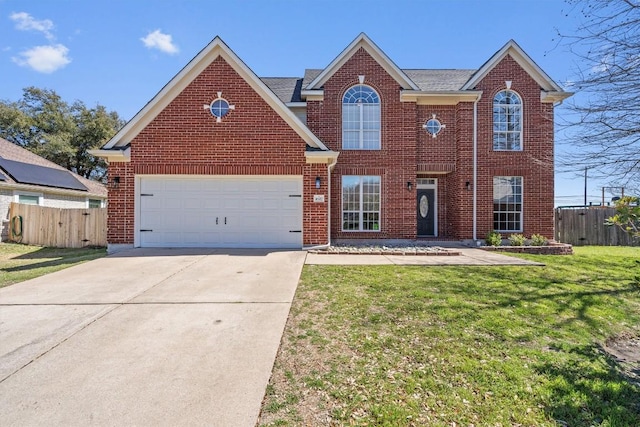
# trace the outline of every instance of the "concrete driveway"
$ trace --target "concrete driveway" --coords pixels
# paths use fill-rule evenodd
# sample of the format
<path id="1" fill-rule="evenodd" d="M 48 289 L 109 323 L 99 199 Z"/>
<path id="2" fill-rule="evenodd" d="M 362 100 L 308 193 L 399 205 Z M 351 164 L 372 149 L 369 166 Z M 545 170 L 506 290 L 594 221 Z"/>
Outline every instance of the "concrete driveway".
<path id="1" fill-rule="evenodd" d="M 300 251 L 236 250 L 137 249 L 90 262 L 0 290 L 0 418 L 2 425 L 180 425 L 251 426 L 255 425 L 306 254 Z"/>

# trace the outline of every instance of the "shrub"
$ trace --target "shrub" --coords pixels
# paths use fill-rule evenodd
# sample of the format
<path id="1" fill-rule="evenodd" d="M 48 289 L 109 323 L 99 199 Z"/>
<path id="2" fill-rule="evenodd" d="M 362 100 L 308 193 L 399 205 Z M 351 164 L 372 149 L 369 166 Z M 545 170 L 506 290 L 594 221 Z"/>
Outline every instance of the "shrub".
<path id="1" fill-rule="evenodd" d="M 525 240 L 525 236 L 521 234 L 513 234 L 509 236 L 509 241 L 511 246 L 524 246 Z"/>
<path id="2" fill-rule="evenodd" d="M 487 236 L 485 240 L 486 244 L 492 246 L 500 246 L 502 242 L 502 235 L 495 231 L 491 231 Z"/>
<path id="3" fill-rule="evenodd" d="M 533 234 L 530 239 L 531 241 L 531 245 L 534 246 L 544 246 L 548 244 L 548 239 L 543 236 L 539 234 Z"/>
<path id="4" fill-rule="evenodd" d="M 640 239 L 640 198 L 636 197 L 626 196 L 617 201 L 615 205 L 616 209 L 616 214 L 612 217 L 608 218 L 605 224 L 611 226 L 617 226 L 634 238 Z"/>

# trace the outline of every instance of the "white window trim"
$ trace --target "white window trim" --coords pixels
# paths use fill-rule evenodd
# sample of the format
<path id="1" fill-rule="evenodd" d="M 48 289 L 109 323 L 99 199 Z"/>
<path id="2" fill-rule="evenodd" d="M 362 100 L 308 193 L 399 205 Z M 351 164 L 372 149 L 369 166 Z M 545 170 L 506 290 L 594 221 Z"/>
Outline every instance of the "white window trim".
<path id="1" fill-rule="evenodd" d="M 38 206 L 43 206 L 44 202 L 44 200 L 43 193 L 25 191 L 21 191 L 18 190 L 14 191 L 14 202 L 19 203 L 19 198 L 21 195 L 26 196 L 34 196 L 38 197 Z"/>
<path id="2" fill-rule="evenodd" d="M 512 175 L 499 175 L 492 178 L 520 178 L 521 193 L 520 214 L 520 228 L 517 230 L 508 230 L 494 229 L 494 231 L 505 233 L 522 233 L 524 229 L 524 209 L 525 211 L 524 203 L 525 189 L 524 180 L 524 176 Z M 492 212 L 495 216 L 495 207 L 494 209 L 495 201 L 495 197 L 493 193 L 492 195 Z M 492 182 L 492 193 L 496 192 Z M 519 212 L 517 211 L 504 211 L 507 212 Z M 492 220 L 492 225 L 495 225 Z"/>
<path id="3" fill-rule="evenodd" d="M 376 175 L 342 175 L 341 180 L 341 214 L 340 218 L 341 224 L 341 231 L 352 233 L 378 233 L 381 231 L 382 217 L 382 176 Z M 363 210 L 362 177 L 377 177 L 379 180 L 379 201 L 378 206 L 379 210 L 377 211 L 378 215 L 378 230 L 363 230 L 363 224 L 364 212 Z M 344 189 L 343 178 L 352 176 L 356 176 L 360 179 L 359 210 L 359 229 L 355 230 L 344 229 L 344 197 L 343 193 Z"/>
<path id="4" fill-rule="evenodd" d="M 341 116 L 344 121 L 344 109 L 345 105 L 357 105 L 359 108 L 359 146 L 356 148 L 348 148 L 344 146 L 344 136 L 345 134 L 344 123 L 342 123 L 342 149 L 347 150 L 379 151 L 382 147 L 381 135 L 382 125 L 382 116 L 380 96 L 377 90 L 371 86 L 361 83 L 348 87 L 342 97 L 342 107 Z M 378 138 L 377 137 L 378 144 L 378 148 L 364 148 L 364 135 L 365 131 L 364 126 L 364 104 L 361 103 L 357 104 L 345 103 L 344 98 L 348 91 L 355 86 L 364 86 L 368 87 L 375 92 L 379 101 L 377 104 L 367 104 L 370 105 L 376 105 L 379 107 L 378 116 L 379 129 L 377 130 Z"/>
<path id="5" fill-rule="evenodd" d="M 491 123 L 492 129 L 492 150 L 498 152 L 520 152 L 524 150 L 524 140 L 523 136 L 524 132 L 524 100 L 522 96 L 516 91 L 512 89 L 508 88 L 509 89 L 502 89 L 495 93 L 491 103 L 492 119 Z M 507 91 L 511 92 L 517 95 L 520 100 L 520 122 L 519 149 L 496 149 L 494 144 L 494 139 L 496 131 L 493 130 L 494 119 L 493 108 L 494 100 L 498 93 Z"/>
<path id="6" fill-rule="evenodd" d="M 89 209 L 90 207 L 90 200 L 96 200 L 100 201 L 100 208 L 104 208 L 105 207 L 105 203 L 104 199 L 95 198 L 87 197 L 86 200 L 86 208 Z"/>

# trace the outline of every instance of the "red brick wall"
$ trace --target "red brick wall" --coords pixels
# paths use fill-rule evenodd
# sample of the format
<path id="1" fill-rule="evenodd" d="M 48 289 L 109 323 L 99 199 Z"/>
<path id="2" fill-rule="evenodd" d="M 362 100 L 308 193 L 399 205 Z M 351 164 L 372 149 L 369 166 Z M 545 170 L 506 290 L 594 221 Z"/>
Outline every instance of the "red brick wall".
<path id="1" fill-rule="evenodd" d="M 415 188 L 416 168 L 416 105 L 411 103 L 401 103 L 399 97 L 399 85 L 364 49 L 360 49 L 324 84 L 324 101 L 308 101 L 307 106 L 307 125 L 331 149 L 341 153 L 332 177 L 331 225 L 332 237 L 345 239 L 356 238 L 414 238 L 416 234 Z M 341 121 L 342 115 L 342 98 L 347 89 L 359 83 L 358 75 L 365 75 L 364 83 L 374 88 L 379 93 L 381 104 L 381 150 L 343 150 L 341 145 L 342 133 Z M 341 221 L 341 175 L 381 175 L 381 228 L 379 232 L 343 232 Z M 410 180 L 413 184 L 413 190 L 408 192 L 406 184 Z"/>
<path id="2" fill-rule="evenodd" d="M 553 105 L 540 102 L 540 85 L 508 55 L 475 88 L 484 92 L 478 106 L 478 238 L 482 240 L 493 227 L 493 176 L 523 176 L 523 233 L 528 236 L 534 233 L 538 233 L 553 239 L 554 176 L 553 154 L 554 150 L 553 123 Z M 521 96 L 523 103 L 523 151 L 493 151 L 492 110 L 492 102 L 496 93 L 507 88 L 504 83 L 512 80 L 511 89 Z"/>
<path id="3" fill-rule="evenodd" d="M 107 226 L 107 239 L 109 244 L 132 244 L 134 237 L 134 207 L 133 203 L 134 185 L 134 178 L 132 172 L 131 163 L 111 162 L 108 168 L 108 182 L 112 183 L 117 176 L 120 180 L 117 188 L 109 185 L 108 192 L 108 196 L 107 213 L 108 217 Z"/>
<path id="4" fill-rule="evenodd" d="M 478 105 L 478 183 L 473 183 L 473 102 L 464 102 L 454 106 L 420 105 L 399 102 L 400 86 L 361 48 L 324 84 L 324 100 L 307 102 L 307 125 L 331 149 L 341 152 L 332 180 L 332 237 L 344 239 L 355 238 L 416 238 L 415 177 L 438 178 L 438 237 L 468 239 L 473 238 L 473 186 L 477 185 L 478 203 L 477 238 L 482 239 L 493 227 L 493 176 L 524 176 L 524 234 L 538 233 L 553 237 L 553 106 L 540 103 L 540 87 L 511 57 L 504 58 L 475 88 L 484 93 Z M 344 92 L 358 81 L 358 75 L 365 75 L 365 83 L 375 88 L 380 95 L 382 108 L 381 151 L 354 150 L 341 150 L 341 103 Z M 381 232 L 341 232 L 341 175 L 381 175 L 382 193 Z M 523 97 L 523 152 L 493 152 L 492 101 L 495 93 L 506 88 L 505 80 L 513 81 L 512 88 Z M 431 137 L 421 126 L 434 114 L 447 127 L 435 138 Z M 414 191 L 406 190 L 406 181 L 414 182 Z M 434 171 L 444 171 L 444 174 L 428 174 Z"/>
<path id="5" fill-rule="evenodd" d="M 323 245 L 328 243 L 328 208 L 329 202 L 328 193 L 327 164 L 306 164 L 304 168 L 304 176 L 303 203 L 304 207 L 303 220 L 303 224 L 304 242 L 305 246 Z M 324 196 L 324 202 L 314 202 L 314 195 Z M 316 187 L 316 178 L 319 177 L 321 181 L 319 190 Z"/>
<path id="6" fill-rule="evenodd" d="M 331 238 L 396 238 L 411 239 L 416 237 L 416 177 L 438 178 L 438 236 L 445 238 L 468 239 L 472 237 L 473 184 L 478 189 L 478 238 L 482 239 L 493 227 L 493 176 L 522 176 L 524 184 L 524 234 L 540 233 L 550 238 L 553 233 L 553 105 L 540 103 L 540 87 L 512 58 L 506 57 L 474 89 L 484 91 L 478 106 L 478 183 L 473 183 L 473 102 L 465 102 L 454 106 L 420 105 L 400 101 L 400 85 L 361 48 L 324 84 L 324 101 L 307 101 L 307 125 L 331 149 L 341 153 L 331 177 Z M 217 58 L 133 140 L 131 164 L 112 163 L 109 170 L 110 176 L 121 176 L 120 188 L 109 190 L 109 243 L 133 243 L 134 211 L 134 175 L 141 174 L 304 175 L 303 203 L 304 245 L 319 245 L 327 242 L 328 177 L 326 164 L 305 164 L 305 143 L 223 59 Z M 378 92 L 381 100 L 381 150 L 342 150 L 341 114 L 343 93 L 357 83 L 360 75 Z M 342 232 L 341 227 L 341 175 L 377 175 L 381 177 L 381 228 L 379 232 Z M 495 93 L 505 88 L 505 80 L 512 80 L 512 88 L 523 98 L 523 152 L 494 152 L 492 146 L 492 101 Z M 218 90 L 236 108 L 219 124 L 203 106 L 216 98 Z M 447 127 L 433 139 L 421 126 L 434 114 Z M 313 202 L 313 195 L 325 195 L 325 203 Z M 321 189 L 315 189 L 315 177 L 321 177 Z M 406 182 L 412 182 L 413 190 L 407 190 Z M 446 172 L 442 174 L 428 174 L 437 170 Z"/>
<path id="7" fill-rule="evenodd" d="M 322 206 L 306 204 L 310 180 L 315 184 L 315 176 L 322 172 L 305 164 L 305 142 L 220 56 L 215 60 L 197 77 L 150 123 L 131 141 L 131 164 L 111 163 L 109 172 L 111 176 L 121 175 L 120 189 L 110 191 L 108 237 L 110 243 L 133 243 L 134 225 L 134 176 L 139 174 L 286 175 L 304 175 L 305 200 L 304 215 L 314 219 L 318 216 Z M 219 124 L 203 105 L 210 104 L 219 91 L 235 107 Z M 304 230 L 304 243 L 326 243 L 326 231 L 310 227 Z"/>

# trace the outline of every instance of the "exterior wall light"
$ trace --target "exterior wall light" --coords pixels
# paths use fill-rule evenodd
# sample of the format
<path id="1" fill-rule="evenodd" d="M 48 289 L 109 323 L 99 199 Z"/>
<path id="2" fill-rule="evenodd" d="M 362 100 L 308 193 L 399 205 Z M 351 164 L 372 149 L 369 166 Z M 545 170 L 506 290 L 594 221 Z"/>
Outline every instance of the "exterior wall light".
<path id="1" fill-rule="evenodd" d="M 406 185 L 407 187 L 407 189 L 408 191 L 412 191 L 413 185 L 411 181 L 408 181 Z"/>
<path id="2" fill-rule="evenodd" d="M 318 175 L 318 177 L 316 177 L 315 182 L 316 189 L 320 189 L 321 185 L 321 179 Z"/>

